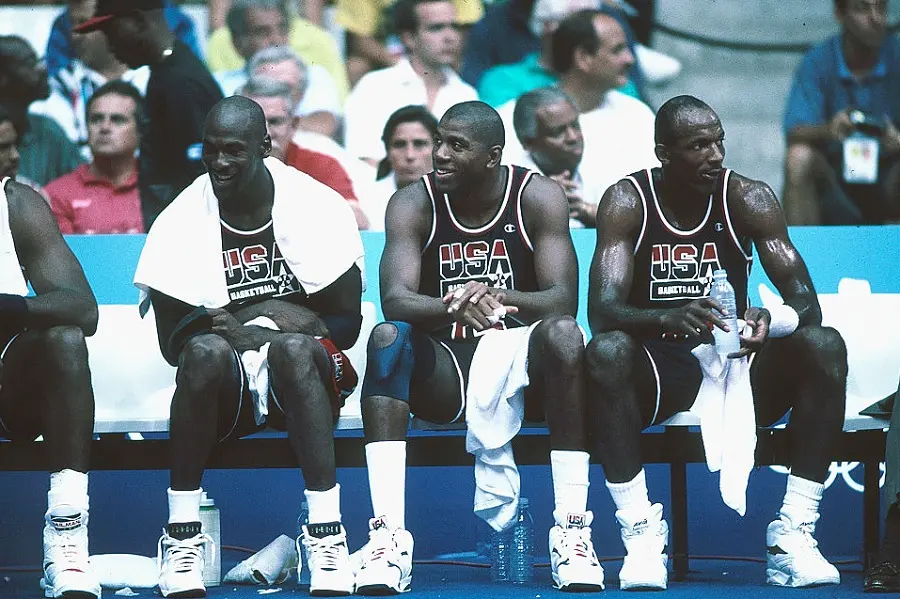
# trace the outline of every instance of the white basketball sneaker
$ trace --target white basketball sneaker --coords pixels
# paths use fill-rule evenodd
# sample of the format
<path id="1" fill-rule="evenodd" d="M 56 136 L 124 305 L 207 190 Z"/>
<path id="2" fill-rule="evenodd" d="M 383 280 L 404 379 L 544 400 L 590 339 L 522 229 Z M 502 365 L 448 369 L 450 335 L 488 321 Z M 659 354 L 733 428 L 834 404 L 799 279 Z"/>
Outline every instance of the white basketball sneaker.
<path id="1" fill-rule="evenodd" d="M 158 543 L 159 585 L 160 592 L 163 597 L 190 598 L 206 597 L 206 590 L 203 578 L 205 563 L 204 551 L 207 543 L 215 542 L 208 535 L 201 533 L 201 522 L 191 522 L 189 523 L 170 523 L 163 531 Z"/>
<path id="2" fill-rule="evenodd" d="M 44 574 L 41 584 L 44 590 L 45 597 L 52 598 L 69 597 L 101 597 L 101 587 L 98 579 L 89 566 L 88 537 L 88 511 L 68 515 L 46 515 L 43 533 L 43 568 Z"/>
<path id="3" fill-rule="evenodd" d="M 346 531 L 339 521 L 329 523 L 311 523 L 302 527 L 302 535 L 297 541 L 299 552 L 302 543 L 309 569 L 310 585 L 310 594 L 314 596 L 344 596 L 352 594 L 354 589 L 354 577 L 346 540 Z"/>
<path id="4" fill-rule="evenodd" d="M 621 590 L 665 590 L 667 586 L 667 563 L 668 525 L 662 518 L 662 504 L 654 504 L 647 509 L 625 511 L 621 510 L 615 513 L 621 527 L 621 535 L 626 551 L 619 577 Z"/>
<path id="5" fill-rule="evenodd" d="M 549 530 L 549 546 L 553 584 L 556 589 L 572 592 L 588 592 L 604 590 L 604 572 L 598 560 L 592 543 L 590 525 L 593 519 L 592 512 L 588 511 L 583 513 L 567 513 L 563 519 L 556 518 L 557 524 Z"/>
<path id="6" fill-rule="evenodd" d="M 412 535 L 405 529 L 392 527 L 384 516 L 370 519 L 369 541 L 356 553 L 361 561 L 356 573 L 356 593 L 362 595 L 386 595 L 403 593 L 410 590 L 412 577 L 412 560 L 414 543 Z"/>
<path id="7" fill-rule="evenodd" d="M 795 587 L 805 587 L 827 585 L 836 585 L 840 583 L 840 575 L 837 569 L 824 558 L 818 548 L 814 535 L 816 523 L 819 517 L 818 513 L 791 513 L 782 508 L 779 518 L 769 524 L 767 531 L 767 583 L 778 586 Z"/>

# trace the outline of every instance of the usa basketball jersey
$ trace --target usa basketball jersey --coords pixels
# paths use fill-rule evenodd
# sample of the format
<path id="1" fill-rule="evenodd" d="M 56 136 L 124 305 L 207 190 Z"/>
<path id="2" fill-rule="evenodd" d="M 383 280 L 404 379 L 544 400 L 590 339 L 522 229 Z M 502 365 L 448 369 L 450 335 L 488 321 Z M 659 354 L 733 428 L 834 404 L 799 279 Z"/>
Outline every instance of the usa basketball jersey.
<path id="1" fill-rule="evenodd" d="M 747 308 L 747 288 L 752 258 L 744 249 L 734 229 L 727 203 L 727 191 L 731 170 L 726 168 L 717 181 L 709 200 L 705 215 L 699 224 L 691 230 L 680 230 L 665 218 L 650 169 L 634 173 L 625 178 L 637 188 L 643 209 L 643 222 L 635 244 L 633 278 L 628 300 L 629 305 L 641 308 L 677 308 L 697 299 L 709 296 L 714 270 L 725 269 L 735 292 L 739 318 Z"/>
<path id="2" fill-rule="evenodd" d="M 422 252 L 421 261 L 419 293 L 433 297 L 442 297 L 447 293 L 463 287 L 470 281 L 479 281 L 493 288 L 523 291 L 536 291 L 537 287 L 532 244 L 524 225 L 521 202 L 522 192 L 534 173 L 530 170 L 516 166 L 503 166 L 508 169 L 506 189 L 498 211 L 486 224 L 476 228 L 465 227 L 455 218 L 448 195 L 437 193 L 433 171 L 422 178 L 432 205 L 433 218 L 430 235 Z M 454 340 L 473 339 L 480 334 L 469 327 L 454 323 L 431 332 L 435 337 Z M 512 328 L 526 324 L 512 316 L 507 316 L 494 326 L 499 329 Z"/>

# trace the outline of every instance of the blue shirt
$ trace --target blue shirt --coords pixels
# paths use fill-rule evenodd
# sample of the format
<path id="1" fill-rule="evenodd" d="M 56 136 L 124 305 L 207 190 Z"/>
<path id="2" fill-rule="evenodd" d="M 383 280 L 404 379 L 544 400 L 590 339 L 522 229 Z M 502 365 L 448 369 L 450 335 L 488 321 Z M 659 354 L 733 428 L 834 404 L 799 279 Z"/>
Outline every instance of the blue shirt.
<path id="1" fill-rule="evenodd" d="M 893 35 L 887 36 L 881 50 L 877 64 L 867 75 L 858 79 L 850 71 L 845 62 L 841 46 L 841 36 L 837 35 L 826 40 L 808 52 L 797 69 L 786 106 L 783 124 L 785 134 L 800 126 L 813 126 L 825 124 L 838 112 L 849 107 L 858 108 L 879 118 L 888 116 L 895 125 L 900 125 L 900 37 Z"/>
<path id="2" fill-rule="evenodd" d="M 505 64 L 492 67 L 483 74 L 478 86 L 478 94 L 480 99 L 495 108 L 528 92 L 541 87 L 555 85 L 559 77 L 552 70 L 542 67 L 539 63 L 539 54 L 531 54 L 521 61 L 511 64 Z"/>
<path id="3" fill-rule="evenodd" d="M 521 0 L 511 0 L 508 2 L 496 3 L 487 7 L 484 17 L 480 21 L 473 25 L 467 35 L 460 75 L 464 81 L 477 88 L 482 75 L 492 66 L 518 62 L 528 55 L 540 51 L 540 41 L 529 28 L 528 22 L 531 10 L 528 2 Z"/>

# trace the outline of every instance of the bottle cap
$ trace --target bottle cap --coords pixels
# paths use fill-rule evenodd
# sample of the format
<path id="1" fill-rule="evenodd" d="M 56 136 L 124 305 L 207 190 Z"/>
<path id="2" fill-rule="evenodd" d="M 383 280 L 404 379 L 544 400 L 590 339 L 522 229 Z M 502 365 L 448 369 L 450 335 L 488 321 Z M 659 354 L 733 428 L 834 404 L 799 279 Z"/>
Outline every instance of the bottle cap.
<path id="1" fill-rule="evenodd" d="M 201 499 L 200 504 L 201 507 L 211 507 L 215 506 L 214 500 L 208 496 L 207 492 L 203 491 L 201 495 Z"/>
<path id="2" fill-rule="evenodd" d="M 519 500 L 519 507 L 527 509 L 528 507 L 529 509 L 529 499 L 525 497 L 520 497 Z"/>
<path id="3" fill-rule="evenodd" d="M 727 271 L 723 269 L 717 269 L 713 271 L 713 277 L 714 279 L 721 278 L 727 278 Z"/>

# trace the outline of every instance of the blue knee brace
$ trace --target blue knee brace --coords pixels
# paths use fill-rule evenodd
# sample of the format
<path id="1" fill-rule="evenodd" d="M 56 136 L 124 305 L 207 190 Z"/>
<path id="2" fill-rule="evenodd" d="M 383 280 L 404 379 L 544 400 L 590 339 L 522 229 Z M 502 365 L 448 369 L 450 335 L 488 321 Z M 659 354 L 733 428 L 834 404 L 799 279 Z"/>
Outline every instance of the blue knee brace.
<path id="1" fill-rule="evenodd" d="M 397 321 L 387 321 L 383 325 L 393 325 L 397 331 L 396 339 L 390 344 L 384 347 L 376 347 L 370 337 L 367 349 L 367 366 L 362 391 L 362 397 L 383 396 L 409 402 L 410 386 L 415 361 L 412 338 L 412 326 L 408 323 Z"/>

